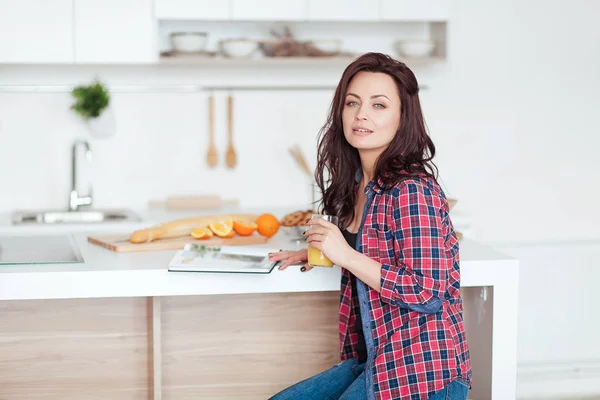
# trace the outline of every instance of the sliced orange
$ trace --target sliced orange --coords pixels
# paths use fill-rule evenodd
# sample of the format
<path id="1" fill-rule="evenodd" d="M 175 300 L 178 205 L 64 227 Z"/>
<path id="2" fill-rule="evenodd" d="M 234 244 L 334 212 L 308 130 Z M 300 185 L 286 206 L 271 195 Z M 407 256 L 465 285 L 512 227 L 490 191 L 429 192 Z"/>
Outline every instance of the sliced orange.
<path id="1" fill-rule="evenodd" d="M 191 236 L 197 239 L 204 240 L 202 239 L 207 239 L 213 236 L 213 232 L 208 228 L 206 227 L 202 227 L 196 229 L 191 232 Z"/>
<path id="2" fill-rule="evenodd" d="M 217 219 L 216 221 L 225 225 L 232 228 L 234 223 L 233 219 L 232 218 L 228 216 L 224 216 Z"/>
<path id="3" fill-rule="evenodd" d="M 230 238 L 234 236 L 235 235 L 235 231 L 232 230 L 227 236 L 224 236 L 224 238 Z"/>
<path id="4" fill-rule="evenodd" d="M 241 219 L 239 220 L 235 220 L 233 223 L 233 230 L 238 234 L 241 236 L 249 236 L 253 234 L 257 229 L 257 225 L 254 221 Z"/>
<path id="5" fill-rule="evenodd" d="M 219 222 L 214 222 L 210 224 L 209 225 L 209 229 L 216 235 L 220 237 L 229 237 L 233 232 L 232 224 L 231 226 L 225 223 Z"/>

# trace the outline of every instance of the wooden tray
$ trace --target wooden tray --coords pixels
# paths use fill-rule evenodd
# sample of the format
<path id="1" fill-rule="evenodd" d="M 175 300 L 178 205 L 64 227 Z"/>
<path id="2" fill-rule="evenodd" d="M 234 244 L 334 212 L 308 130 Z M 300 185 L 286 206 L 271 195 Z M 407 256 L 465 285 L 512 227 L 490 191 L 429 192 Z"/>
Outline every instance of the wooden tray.
<path id="1" fill-rule="evenodd" d="M 152 242 L 136 244 L 129 242 L 129 237 L 123 234 L 103 235 L 94 235 L 88 236 L 88 242 L 98 245 L 113 251 L 120 252 L 150 251 L 163 250 L 172 250 L 183 249 L 186 243 L 200 243 L 211 246 L 228 245 L 250 245 L 263 244 L 267 242 L 268 238 L 255 233 L 250 236 L 237 236 L 230 238 L 220 238 L 214 236 L 208 239 L 203 240 L 199 240 L 189 236 L 157 240 Z"/>

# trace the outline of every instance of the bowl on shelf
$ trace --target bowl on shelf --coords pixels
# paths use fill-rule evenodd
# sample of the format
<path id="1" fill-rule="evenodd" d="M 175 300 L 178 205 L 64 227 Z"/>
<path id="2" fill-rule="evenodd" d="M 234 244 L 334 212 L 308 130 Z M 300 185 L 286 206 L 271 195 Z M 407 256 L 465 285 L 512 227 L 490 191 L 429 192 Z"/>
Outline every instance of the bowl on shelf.
<path id="1" fill-rule="evenodd" d="M 280 51 L 285 45 L 286 42 L 282 40 L 263 40 L 258 43 L 260 49 L 266 57 L 291 56 L 286 52 Z"/>
<path id="2" fill-rule="evenodd" d="M 395 42 L 395 46 L 397 51 L 401 56 L 410 57 L 426 57 L 431 56 L 435 48 L 435 41 L 431 40 L 399 40 Z"/>
<path id="3" fill-rule="evenodd" d="M 341 50 L 341 40 L 337 40 L 333 39 L 330 40 L 326 39 L 321 39 L 319 40 L 313 40 L 309 42 L 313 47 L 322 52 L 332 56 L 340 54 Z"/>
<path id="4" fill-rule="evenodd" d="M 207 33 L 201 32 L 174 32 L 170 34 L 170 38 L 171 44 L 173 51 L 177 52 L 186 53 L 199 53 L 204 51 L 206 46 L 207 40 Z"/>
<path id="5" fill-rule="evenodd" d="M 252 56 L 259 47 L 258 41 L 249 39 L 241 38 L 239 39 L 225 39 L 220 41 L 219 44 L 220 50 L 223 55 L 227 57 L 238 58 L 246 58 Z"/>

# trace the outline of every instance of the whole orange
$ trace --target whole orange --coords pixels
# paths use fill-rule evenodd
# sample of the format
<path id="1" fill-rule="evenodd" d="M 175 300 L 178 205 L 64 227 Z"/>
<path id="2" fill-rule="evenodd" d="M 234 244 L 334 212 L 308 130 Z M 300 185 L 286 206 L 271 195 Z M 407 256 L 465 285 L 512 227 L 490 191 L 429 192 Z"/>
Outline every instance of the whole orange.
<path id="1" fill-rule="evenodd" d="M 278 219 L 274 215 L 267 213 L 261 215 L 256 219 L 257 231 L 261 236 L 270 237 L 276 234 L 279 228 L 280 224 Z"/>

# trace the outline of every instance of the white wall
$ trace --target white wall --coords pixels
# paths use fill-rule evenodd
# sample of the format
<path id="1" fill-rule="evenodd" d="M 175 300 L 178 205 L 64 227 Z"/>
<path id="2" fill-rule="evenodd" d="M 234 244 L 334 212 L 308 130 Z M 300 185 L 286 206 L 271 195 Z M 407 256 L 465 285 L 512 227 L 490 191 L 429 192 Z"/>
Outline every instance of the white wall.
<path id="1" fill-rule="evenodd" d="M 439 152 L 438 161 L 446 191 L 459 199 L 458 209 L 471 215 L 479 238 L 521 258 L 521 273 L 519 354 L 521 395 L 528 395 L 556 380 L 556 374 L 568 374 L 576 369 L 588 371 L 594 383 L 600 374 L 597 339 L 600 328 L 597 318 L 598 247 L 600 215 L 597 211 L 599 158 L 595 153 L 600 146 L 600 120 L 597 116 L 600 103 L 600 29 L 597 24 L 600 2 L 592 0 L 504 0 L 500 1 L 456 0 L 450 29 L 448 62 L 441 66 L 415 68 L 416 75 L 431 88 L 422 94 L 428 124 Z M 203 158 L 206 150 L 205 95 L 114 93 L 114 102 L 119 129 L 117 137 L 108 141 L 91 140 L 95 151 L 94 184 L 97 204 L 143 206 L 150 199 L 176 192 L 219 192 L 227 196 L 238 196 L 246 206 L 268 206 L 309 201 L 308 193 L 296 183 L 302 179 L 285 149 L 296 141 L 309 153 L 330 101 L 330 93 L 236 93 L 236 137 L 241 166 L 235 171 L 205 169 Z M 87 135 L 82 125 L 68 110 L 70 100 L 68 94 L 0 94 L 0 210 L 8 211 L 16 207 L 64 206 L 67 200 L 70 144 L 72 138 Z M 152 82 L 222 81 L 222 71 L 204 71 L 197 68 L 109 67 L 0 67 L 0 84 L 75 83 L 100 73 L 111 84 L 136 83 L 142 78 Z M 342 68 L 298 70 L 292 80 L 308 79 L 334 83 Z M 283 82 L 289 70 L 249 70 L 256 80 Z M 217 119 L 220 151 L 224 154 L 224 99 L 220 99 Z M 571 389 L 585 391 L 584 385 L 574 382 Z M 242 73 L 235 81 L 241 82 L 246 78 Z M 590 241 L 586 248 L 580 241 Z"/>
<path id="2" fill-rule="evenodd" d="M 599 304 L 597 284 L 600 280 L 600 241 L 582 241 L 574 242 L 563 241 L 532 244 L 505 244 L 496 248 L 519 259 L 520 267 L 518 359 L 518 395 L 522 398 L 549 398 L 555 396 L 566 398 L 600 394 L 600 348 L 598 341 L 600 330 L 597 317 Z"/>
<path id="3" fill-rule="evenodd" d="M 227 198 L 240 198 L 244 206 L 269 208 L 279 205 L 309 204 L 310 188 L 288 154 L 287 147 L 299 142 L 308 151 L 314 147 L 314 133 L 321 121 L 312 117 L 313 113 L 322 114 L 330 97 L 306 92 L 270 93 L 255 92 L 234 93 L 234 136 L 239 165 L 234 171 L 226 170 L 223 163 L 226 147 L 226 98 L 224 93 L 216 93 L 216 137 L 221 163 L 216 170 L 209 170 L 206 165 L 207 132 L 205 116 L 208 108 L 205 94 L 152 94 L 122 93 L 113 95 L 113 101 L 118 127 L 117 136 L 108 140 L 89 139 L 94 155 L 91 172 L 96 207 L 123 207 L 144 208 L 150 199 L 160 199 L 170 194 L 203 193 L 218 193 Z M 3 172 L 1 180 L 4 194 L 0 200 L 0 207 L 6 211 L 13 208 L 66 207 L 70 185 L 70 148 L 73 137 L 87 136 L 86 127 L 66 111 L 71 103 L 67 94 L 0 94 L 0 108 L 5 114 L 0 142 L 0 168 Z M 284 121 L 271 115 L 284 114 L 296 106 L 281 100 L 288 96 L 304 106 L 295 111 L 297 121 Z"/>

